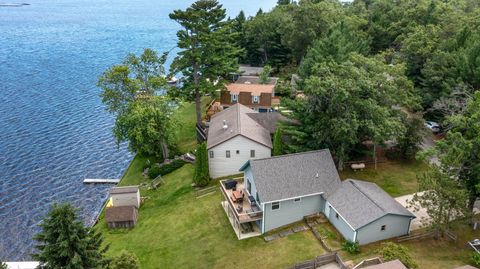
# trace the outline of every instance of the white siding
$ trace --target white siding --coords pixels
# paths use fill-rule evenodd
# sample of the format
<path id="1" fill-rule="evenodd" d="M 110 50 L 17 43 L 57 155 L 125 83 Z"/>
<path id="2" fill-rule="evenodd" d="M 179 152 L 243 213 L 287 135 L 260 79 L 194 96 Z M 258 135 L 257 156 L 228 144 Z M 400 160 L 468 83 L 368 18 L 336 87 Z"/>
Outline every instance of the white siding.
<path id="1" fill-rule="evenodd" d="M 239 135 L 216 146 L 208 150 L 209 166 L 209 170 L 211 178 L 216 178 L 240 173 L 239 170 L 243 164 L 244 164 L 250 159 L 254 159 L 267 158 L 271 157 L 271 150 L 270 148 Z M 255 158 L 250 158 L 250 150 L 255 150 Z M 226 151 L 230 149 L 230 158 L 226 158 Z M 214 151 L 214 157 L 210 159 L 210 151 Z M 239 149 L 239 154 L 235 153 Z"/>
<path id="2" fill-rule="evenodd" d="M 140 196 L 139 192 L 135 192 L 137 193 L 127 193 L 115 194 L 111 194 L 112 202 L 113 206 L 117 207 L 120 206 L 135 206 L 138 208 L 140 205 Z"/>

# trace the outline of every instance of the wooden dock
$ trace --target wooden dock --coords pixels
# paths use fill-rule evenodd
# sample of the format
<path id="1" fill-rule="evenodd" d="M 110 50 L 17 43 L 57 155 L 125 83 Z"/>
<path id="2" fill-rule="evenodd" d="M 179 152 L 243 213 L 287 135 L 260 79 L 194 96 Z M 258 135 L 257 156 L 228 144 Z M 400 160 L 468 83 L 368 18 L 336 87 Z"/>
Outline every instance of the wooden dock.
<path id="1" fill-rule="evenodd" d="M 120 179 L 84 179 L 83 183 L 86 184 L 96 184 L 94 183 L 101 184 L 115 184 L 119 183 Z"/>

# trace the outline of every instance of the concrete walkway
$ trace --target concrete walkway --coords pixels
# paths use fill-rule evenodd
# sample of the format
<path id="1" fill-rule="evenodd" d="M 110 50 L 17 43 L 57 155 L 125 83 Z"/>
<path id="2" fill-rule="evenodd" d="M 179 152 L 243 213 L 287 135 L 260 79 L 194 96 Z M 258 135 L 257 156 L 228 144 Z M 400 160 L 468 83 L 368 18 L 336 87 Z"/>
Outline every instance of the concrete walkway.
<path id="1" fill-rule="evenodd" d="M 334 262 L 335 263 L 331 263 L 315 268 L 318 269 L 340 269 L 340 265 L 339 267 L 338 263 Z"/>
<path id="2" fill-rule="evenodd" d="M 422 221 L 430 218 L 425 208 L 420 208 L 420 210 L 418 211 L 414 211 L 414 209 L 408 207 L 408 201 L 411 201 L 413 197 L 413 193 L 408 195 L 400 196 L 401 197 L 397 197 L 394 199 L 416 216 L 416 218 L 412 220 L 411 226 L 410 227 L 410 231 L 414 231 L 419 229 L 422 228 Z"/>

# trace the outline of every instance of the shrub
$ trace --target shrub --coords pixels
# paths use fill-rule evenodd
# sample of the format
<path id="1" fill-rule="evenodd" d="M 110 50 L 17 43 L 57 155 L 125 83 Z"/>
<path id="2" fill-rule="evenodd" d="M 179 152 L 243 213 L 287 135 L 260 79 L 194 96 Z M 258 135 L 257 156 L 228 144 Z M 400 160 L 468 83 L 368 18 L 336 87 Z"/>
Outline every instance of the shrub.
<path id="1" fill-rule="evenodd" d="M 119 255 L 113 258 L 111 263 L 110 266 L 111 269 L 139 269 L 140 267 L 138 258 L 132 253 L 123 250 Z"/>
<path id="2" fill-rule="evenodd" d="M 473 253 L 472 257 L 472 261 L 475 266 L 480 266 L 480 253 L 474 252 L 476 253 Z"/>
<path id="3" fill-rule="evenodd" d="M 198 186 L 207 186 L 210 180 L 208 162 L 206 143 L 202 143 L 198 145 L 196 153 L 195 170 L 193 181 Z"/>
<path id="4" fill-rule="evenodd" d="M 342 244 L 342 250 L 346 251 L 351 254 L 356 254 L 360 252 L 360 246 L 358 242 L 346 241 L 345 240 Z"/>
<path id="5" fill-rule="evenodd" d="M 8 266 L 5 264 L 7 263 L 5 263 L 0 260 L 0 269 L 8 269 Z"/>
<path id="6" fill-rule="evenodd" d="M 159 176 L 163 176 L 172 172 L 180 168 L 187 163 L 183 160 L 179 159 L 175 160 L 174 160 L 169 164 L 157 165 L 151 166 L 148 172 L 148 175 L 150 179 L 154 179 Z"/>
<path id="7" fill-rule="evenodd" d="M 398 259 L 399 260 L 407 267 L 411 269 L 418 268 L 418 266 L 411 256 L 410 257 L 409 249 L 405 246 L 391 242 L 381 244 L 384 246 L 378 252 L 383 258 L 385 261 L 389 261 Z"/>

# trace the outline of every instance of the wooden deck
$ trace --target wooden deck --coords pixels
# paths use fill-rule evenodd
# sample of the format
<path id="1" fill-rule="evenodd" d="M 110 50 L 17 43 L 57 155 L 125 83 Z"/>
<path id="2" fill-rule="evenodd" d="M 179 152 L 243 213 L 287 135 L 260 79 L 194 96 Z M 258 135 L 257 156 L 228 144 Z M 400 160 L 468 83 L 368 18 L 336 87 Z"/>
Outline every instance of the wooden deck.
<path id="1" fill-rule="evenodd" d="M 116 184 L 120 182 L 120 179 L 84 179 L 83 183 L 86 184 L 92 184 L 96 183 L 101 184 Z"/>

